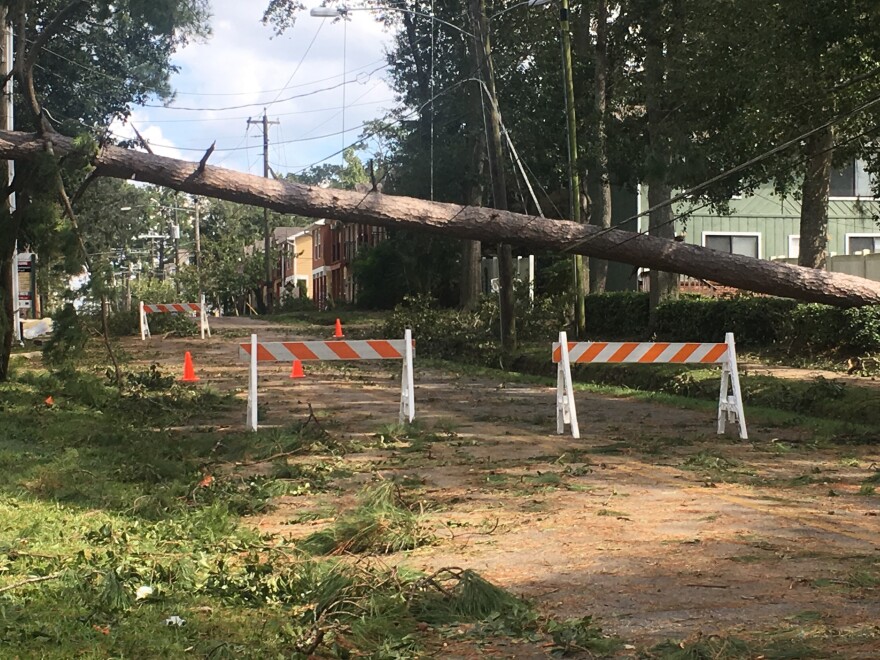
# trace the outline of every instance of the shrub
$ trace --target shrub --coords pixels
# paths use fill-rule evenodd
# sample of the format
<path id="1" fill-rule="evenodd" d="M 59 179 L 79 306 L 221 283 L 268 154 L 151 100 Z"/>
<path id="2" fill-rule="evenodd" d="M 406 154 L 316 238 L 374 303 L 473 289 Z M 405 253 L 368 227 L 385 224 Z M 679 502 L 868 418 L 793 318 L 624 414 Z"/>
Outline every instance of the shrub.
<path id="1" fill-rule="evenodd" d="M 587 332 L 592 338 L 637 339 L 646 335 L 649 321 L 649 299 L 647 293 L 635 292 L 617 292 L 613 293 L 595 294 L 585 297 L 585 315 Z"/>
<path id="2" fill-rule="evenodd" d="M 709 342 L 722 340 L 726 332 L 734 332 L 738 345 L 766 347 L 785 342 L 792 322 L 791 316 L 798 304 L 794 301 L 777 298 L 747 296 L 713 299 L 688 296 L 665 302 L 658 306 L 655 314 L 656 334 L 659 339 L 678 341 Z"/>
<path id="3" fill-rule="evenodd" d="M 150 329 L 152 334 L 174 333 L 179 336 L 195 336 L 199 331 L 198 321 L 187 314 L 168 313 L 170 314 L 152 314 L 148 315 Z M 111 336 L 129 336 L 139 334 L 139 312 L 136 308 L 129 311 L 119 311 L 110 315 L 108 320 Z M 94 321 L 100 330 L 100 318 Z"/>
<path id="4" fill-rule="evenodd" d="M 384 330 L 386 336 L 403 336 L 405 328 L 411 328 L 417 343 L 416 348 L 418 355 L 445 359 L 472 360 L 481 363 L 489 363 L 498 353 L 498 340 L 491 335 L 482 314 L 438 309 L 432 297 L 422 295 L 405 297 L 404 302 L 396 307 L 386 322 Z M 487 314 L 487 318 L 491 319 L 491 314 Z"/>
<path id="5" fill-rule="evenodd" d="M 83 319 L 71 303 L 67 303 L 53 317 L 54 325 L 52 334 L 43 347 L 43 356 L 47 363 L 53 366 L 59 366 L 64 364 L 69 360 L 77 356 L 83 349 L 88 339 L 88 332 Z"/>
<path id="6" fill-rule="evenodd" d="M 880 309 L 873 307 L 854 309 L 844 309 L 818 304 L 799 304 L 789 299 L 749 296 L 740 296 L 732 298 L 714 299 L 687 298 L 666 302 L 658 306 L 656 314 L 656 330 L 658 338 L 666 340 L 693 341 L 720 341 L 726 332 L 734 332 L 738 346 L 757 348 L 775 348 L 793 356 L 808 356 L 820 353 L 829 353 L 837 355 L 864 355 L 880 351 Z"/>

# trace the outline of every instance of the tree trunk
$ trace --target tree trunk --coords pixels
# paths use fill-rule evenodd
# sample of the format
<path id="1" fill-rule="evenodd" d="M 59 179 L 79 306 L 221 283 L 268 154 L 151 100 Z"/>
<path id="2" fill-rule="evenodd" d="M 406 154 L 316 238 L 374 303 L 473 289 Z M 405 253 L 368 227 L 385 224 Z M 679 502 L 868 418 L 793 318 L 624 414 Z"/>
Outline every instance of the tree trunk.
<path id="1" fill-rule="evenodd" d="M 652 310 L 663 300 L 676 297 L 678 291 L 678 273 L 661 271 L 652 268 L 649 277 L 649 303 Z M 670 241 L 674 238 L 674 224 L 671 204 L 649 213 L 649 235 Z M 650 181 L 648 185 L 648 199 L 649 207 L 668 201 L 671 197 L 672 191 L 671 187 L 662 182 Z"/>
<path id="2" fill-rule="evenodd" d="M 668 201 L 672 195 L 672 188 L 668 180 L 671 155 L 669 134 L 672 120 L 668 109 L 666 88 L 667 76 L 667 59 L 671 57 L 670 50 L 674 44 L 667 43 L 667 33 L 673 30 L 666 30 L 663 3 L 657 0 L 650 11 L 645 24 L 645 99 L 649 147 L 645 179 L 648 186 L 649 207 Z M 651 268 L 649 277 L 650 297 L 650 307 L 653 312 L 659 302 L 669 297 L 676 297 L 678 290 L 677 272 L 666 272 Z M 663 239 L 674 239 L 674 224 L 671 204 L 651 212 L 649 216 L 649 235 Z"/>
<path id="3" fill-rule="evenodd" d="M 880 304 L 880 283 L 862 278 L 710 250 L 701 247 L 615 229 L 607 231 L 569 221 L 544 219 L 495 209 L 477 208 L 389 195 L 329 189 L 264 178 L 227 169 L 178 160 L 106 145 L 91 161 L 101 175 L 155 184 L 185 192 L 258 207 L 267 207 L 276 212 L 401 229 L 439 233 L 446 236 L 497 243 L 505 241 L 535 250 L 567 251 L 701 278 L 746 290 L 845 307 Z M 21 160 L 45 156 L 44 140 L 34 134 L 0 130 L 0 158 Z M 52 138 L 56 157 L 74 151 L 73 139 L 55 134 Z"/>
<path id="4" fill-rule="evenodd" d="M 803 186 L 800 225 L 800 241 L 798 265 L 810 268 L 825 269 L 827 260 L 828 206 L 831 170 L 833 155 L 833 130 L 829 127 L 810 136 L 806 141 L 807 164 Z"/>
<path id="5" fill-rule="evenodd" d="M 485 132 L 482 128 L 483 120 L 482 87 L 472 86 L 470 97 L 470 137 L 471 143 L 470 166 L 464 181 L 462 195 L 464 204 L 471 206 L 482 206 L 483 202 L 485 162 Z M 464 240 L 461 247 L 461 277 L 459 302 L 462 309 L 471 310 L 477 307 L 482 290 L 481 283 L 481 265 L 482 247 L 480 242 Z"/>
<path id="6" fill-rule="evenodd" d="M 594 172 L 598 186 L 598 195 L 592 206 L 590 217 L 591 224 L 603 229 L 611 227 L 612 219 L 612 196 L 608 164 L 606 114 L 607 104 L 608 48 L 608 0 L 596 0 L 594 96 L 596 165 Z M 604 260 L 591 260 L 591 293 L 604 293 L 607 285 L 608 262 Z"/>
<path id="7" fill-rule="evenodd" d="M 563 87 L 565 99 L 568 167 L 569 206 L 570 220 L 577 222 L 586 221 L 589 213 L 582 213 L 581 186 L 576 114 L 571 38 L 569 0 L 560 0 L 559 5 L 561 54 L 562 58 Z M 589 290 L 589 260 L 580 255 L 574 255 L 572 259 L 573 275 L 575 332 L 577 338 L 584 337 L 586 330 L 585 297 Z"/>
<path id="8" fill-rule="evenodd" d="M 474 51 L 479 70 L 488 95 L 489 142 L 487 148 L 492 180 L 493 198 L 495 208 L 503 211 L 507 211 L 507 192 L 504 157 L 501 136 L 501 119 L 497 101 L 494 70 L 492 59 L 488 20 L 486 14 L 485 0 L 470 0 L 470 12 L 475 35 Z M 498 247 L 500 299 L 500 314 L 502 353 L 511 354 L 516 349 L 516 323 L 513 284 L 513 266 L 512 249 L 510 244 L 500 243 Z"/>
<path id="9" fill-rule="evenodd" d="M 476 308 L 481 294 L 481 241 L 463 240 L 461 247 L 461 273 L 460 296 L 460 307 L 465 310 L 472 310 Z"/>
<path id="10" fill-rule="evenodd" d="M 0 234 L 0 296 L 2 296 L 2 309 L 0 309 L 0 362 L 0 382 L 7 380 L 9 373 L 9 361 L 15 336 L 14 311 L 20 302 L 12 296 L 13 268 L 17 268 L 15 253 L 16 238 L 19 234 L 21 219 L 21 207 L 9 215 L 9 200 L 7 196 L 6 205 L 6 222 Z M 6 171 L 5 162 L 0 167 L 0 173 Z M 19 196 L 20 206 L 23 201 Z"/>
<path id="11" fill-rule="evenodd" d="M 0 352 L 0 382 L 7 381 L 9 374 L 9 361 L 14 338 L 14 306 L 18 301 L 14 300 L 12 288 L 12 268 L 14 267 L 13 248 L 7 249 L 6 240 L 0 239 L 0 284 L 0 295 L 2 295 L 2 307 L 0 307 Z"/>

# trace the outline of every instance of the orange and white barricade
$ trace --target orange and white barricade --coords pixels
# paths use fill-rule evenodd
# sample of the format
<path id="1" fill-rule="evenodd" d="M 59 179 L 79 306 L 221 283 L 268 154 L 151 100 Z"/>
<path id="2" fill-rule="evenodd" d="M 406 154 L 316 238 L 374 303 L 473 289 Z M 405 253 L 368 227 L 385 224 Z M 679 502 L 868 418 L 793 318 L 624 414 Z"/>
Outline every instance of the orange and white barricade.
<path id="1" fill-rule="evenodd" d="M 401 392 L 399 414 L 399 423 L 410 422 L 415 418 L 413 363 L 413 344 L 411 330 L 406 328 L 404 340 L 379 339 L 375 340 L 303 341 L 277 342 L 259 342 L 256 334 L 252 334 L 250 342 L 240 344 L 239 358 L 250 362 L 247 416 L 246 427 L 254 432 L 258 429 L 257 387 L 258 375 L 257 366 L 259 362 L 327 361 L 352 360 L 402 360 Z"/>
<path id="2" fill-rule="evenodd" d="M 552 361 L 558 364 L 557 389 L 557 433 L 564 433 L 566 425 L 570 425 L 573 438 L 580 438 L 572 385 L 571 364 L 720 364 L 722 368 L 718 412 L 717 434 L 724 434 L 728 422 L 738 426 L 740 439 L 748 439 L 744 414 L 733 332 L 727 333 L 723 343 L 604 342 L 568 342 L 566 332 L 560 332 L 559 341 L 553 344 Z"/>
<path id="3" fill-rule="evenodd" d="M 177 313 L 193 313 L 198 315 L 199 321 L 201 338 L 205 339 L 206 333 L 209 338 L 211 335 L 208 321 L 204 295 L 202 295 L 199 303 L 173 303 L 151 304 L 140 301 L 139 306 L 139 317 L 141 338 L 144 340 L 151 335 L 148 322 L 148 314 Z"/>

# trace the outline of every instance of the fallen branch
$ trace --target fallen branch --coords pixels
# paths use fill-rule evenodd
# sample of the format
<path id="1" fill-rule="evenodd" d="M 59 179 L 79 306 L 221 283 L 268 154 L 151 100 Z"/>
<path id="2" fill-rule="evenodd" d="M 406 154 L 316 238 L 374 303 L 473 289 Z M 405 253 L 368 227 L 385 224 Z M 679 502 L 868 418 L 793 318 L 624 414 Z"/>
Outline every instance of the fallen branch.
<path id="1" fill-rule="evenodd" d="M 48 581 L 60 578 L 62 574 L 60 571 L 49 575 L 32 577 L 17 583 L 16 583 L 0 588 L 0 594 L 26 585 Z"/>

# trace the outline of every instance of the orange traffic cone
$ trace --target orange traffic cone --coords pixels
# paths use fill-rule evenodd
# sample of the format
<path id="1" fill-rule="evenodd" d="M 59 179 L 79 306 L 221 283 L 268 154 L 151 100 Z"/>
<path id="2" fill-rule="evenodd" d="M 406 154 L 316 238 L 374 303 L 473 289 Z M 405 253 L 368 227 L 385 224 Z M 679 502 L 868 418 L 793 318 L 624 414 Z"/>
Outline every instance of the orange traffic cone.
<path id="1" fill-rule="evenodd" d="M 199 377 L 195 373 L 191 354 L 188 350 L 185 354 L 184 367 L 184 372 L 181 380 L 184 382 L 195 382 L 199 381 Z"/>
<path id="2" fill-rule="evenodd" d="M 342 330 L 342 326 L 341 322 L 339 318 L 337 318 L 335 324 L 335 331 L 334 338 L 340 338 L 345 337 Z"/>
<path id="3" fill-rule="evenodd" d="M 301 361 L 298 358 L 293 361 L 290 377 L 292 379 L 305 378 Z"/>

